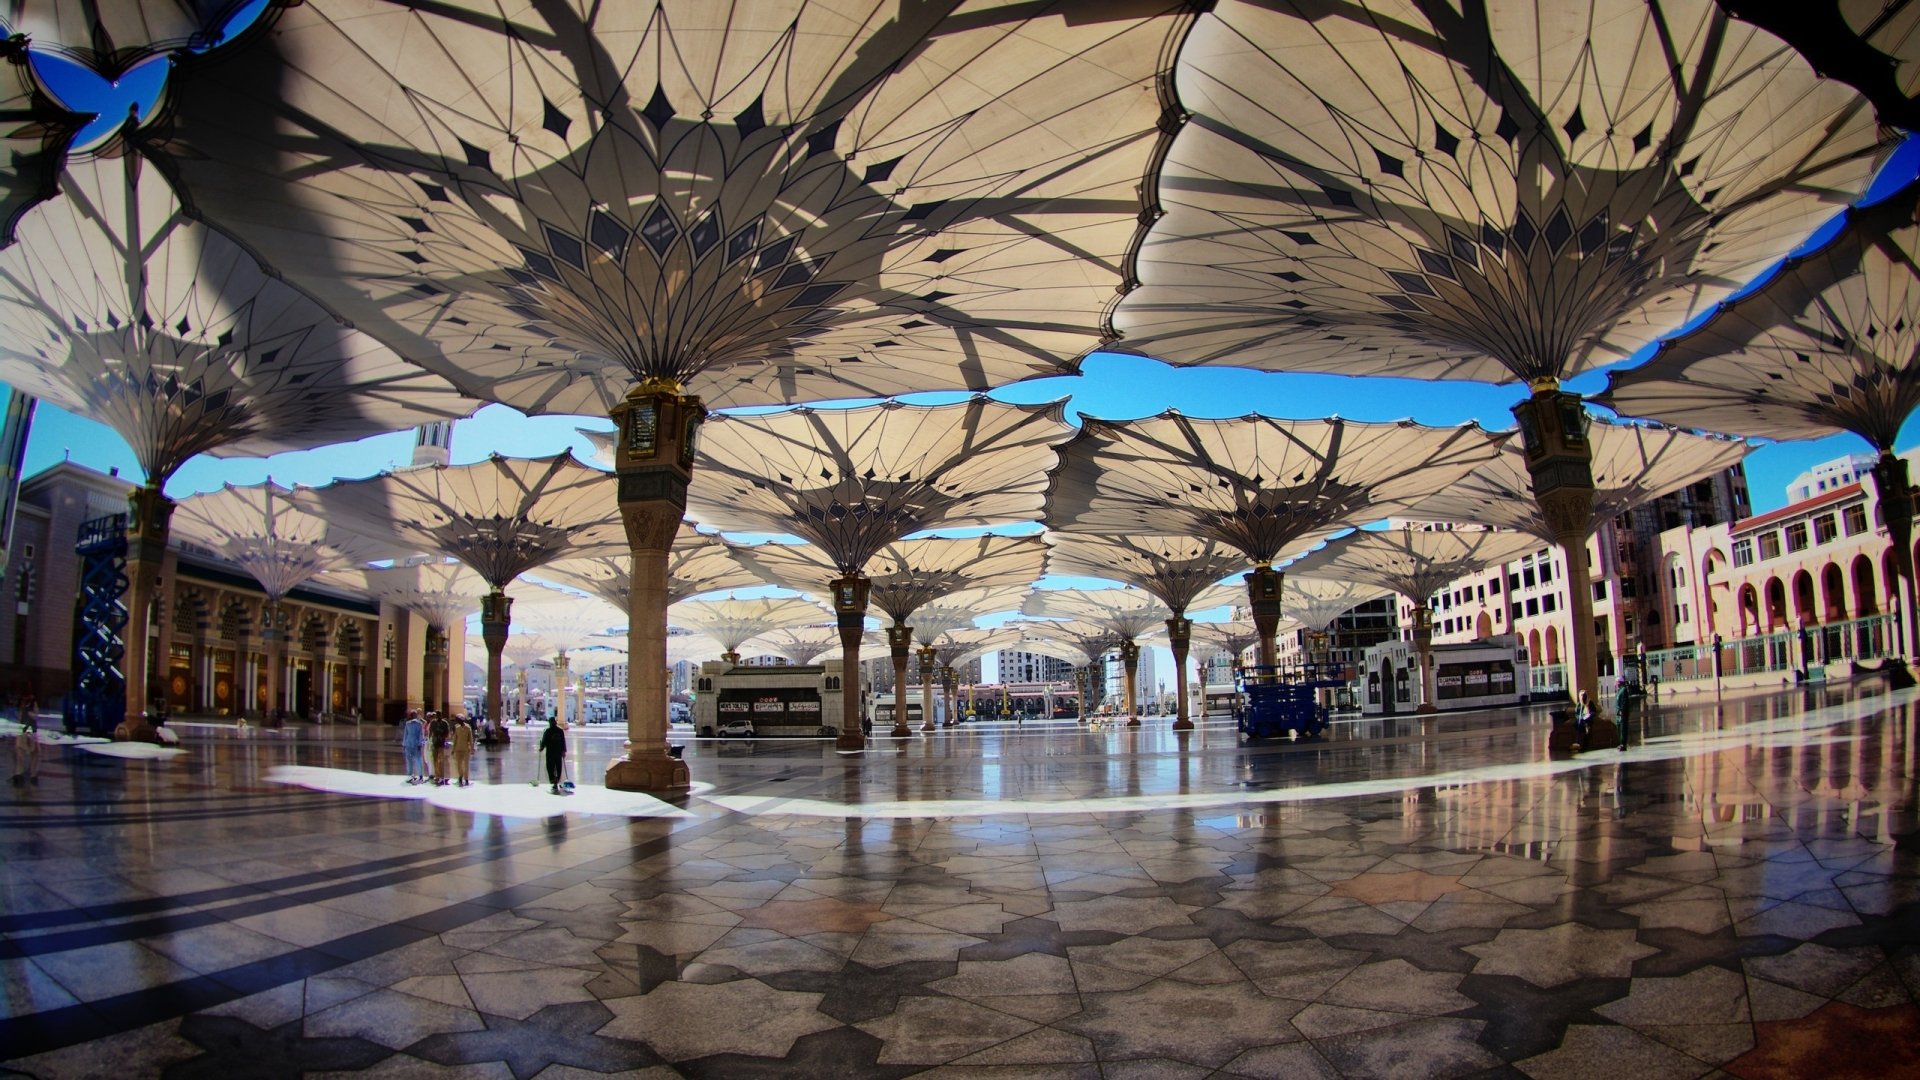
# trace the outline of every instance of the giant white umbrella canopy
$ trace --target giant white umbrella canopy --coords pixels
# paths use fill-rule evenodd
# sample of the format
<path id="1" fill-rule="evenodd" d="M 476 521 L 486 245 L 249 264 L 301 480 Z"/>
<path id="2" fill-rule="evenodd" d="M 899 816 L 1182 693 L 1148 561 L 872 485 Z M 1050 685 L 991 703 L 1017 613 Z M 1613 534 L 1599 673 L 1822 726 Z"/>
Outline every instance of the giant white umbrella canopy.
<path id="1" fill-rule="evenodd" d="M 420 615 L 430 628 L 443 632 L 479 611 L 491 586 L 473 570 L 457 560 L 400 563 L 393 566 L 329 572 L 323 580 L 347 586 Z"/>
<path id="2" fill-rule="evenodd" d="M 0 37 L 0 135 L 0 248 L 12 243 L 19 218 L 32 206 L 56 195 L 62 162 L 73 139 L 90 118 L 68 111 L 43 90 L 34 74 L 26 41 Z"/>
<path id="3" fill-rule="evenodd" d="M 258 582 L 267 599 L 263 620 L 267 650 L 267 709 L 280 709 L 286 633 L 279 604 L 294 588 L 327 571 L 347 569 L 408 553 L 404 545 L 389 540 L 379 541 L 349 531 L 294 504 L 291 490 L 270 482 L 242 487 L 226 484 L 220 490 L 193 496 L 179 502 L 173 517 L 172 532 L 184 540 L 201 546 L 243 569 Z"/>
<path id="4" fill-rule="evenodd" d="M 886 632 L 895 678 L 895 735 L 906 735 L 905 678 L 913 639 L 912 616 L 918 608 L 949 594 L 973 587 L 1029 584 L 1041 575 L 1046 554 L 1039 536 L 1003 536 L 990 533 L 968 538 L 929 537 L 888 543 L 866 561 L 870 603 L 893 620 Z M 766 544 L 738 551 L 739 560 L 772 582 L 802 591 L 832 596 L 833 582 L 843 574 L 829 550 L 817 545 Z M 926 713 L 925 730 L 931 730 L 931 713 Z"/>
<path id="5" fill-rule="evenodd" d="M 741 564 L 735 555 L 736 549 L 722 540 L 683 524 L 677 535 L 668 560 L 667 594 L 672 604 L 702 594 L 760 584 L 761 577 Z M 548 564 L 533 573 L 535 577 L 592 593 L 626 611 L 631 611 L 632 559 L 630 553 L 623 553 L 566 558 Z"/>
<path id="6" fill-rule="evenodd" d="M 923 701 L 923 731 L 933 731 L 933 675 L 940 643 L 956 632 L 974 630 L 979 617 L 1015 610 L 1030 589 L 1033 575 L 1005 573 L 998 584 L 983 584 L 942 595 L 917 607 L 911 627 L 897 625 L 888 629 L 888 642 L 895 647 L 896 704 L 894 736 L 906 736 L 904 691 L 901 687 L 905 677 L 904 649 L 900 649 L 901 641 L 919 640 Z M 1034 536 L 1035 548 L 1023 548 L 1018 561 L 1033 564 L 1043 559 Z"/>
<path id="7" fill-rule="evenodd" d="M 1608 389 L 1599 399 L 1621 413 L 1788 441 L 1851 432 L 1866 440 L 1879 455 L 1872 476 L 1882 506 L 1896 568 L 1904 581 L 1905 634 L 1910 654 L 1920 640 L 1920 595 L 1915 592 L 1911 524 L 1915 509 L 1906 462 L 1894 452 L 1901 425 L 1920 407 L 1920 284 L 1920 224 L 1915 223 L 1920 181 L 1872 206 L 1850 210 L 1840 231 L 1825 245 L 1788 261 L 1762 286 L 1726 304 L 1696 329 L 1663 343 L 1645 365 L 1611 374 Z"/>
<path id="8" fill-rule="evenodd" d="M 1130 717 L 1129 726 L 1137 726 L 1140 721 L 1135 714 L 1137 666 L 1141 641 L 1164 627 L 1172 614 L 1165 604 L 1150 593 L 1137 588 L 1093 589 L 1034 590 L 1021 606 L 1022 615 L 1073 620 L 1094 624 L 1106 630 L 1119 648 L 1123 665 L 1125 706 Z"/>
<path id="9" fill-rule="evenodd" d="M 1739 465 L 1752 447 L 1743 440 L 1656 425 L 1609 422 L 1595 419 L 1588 432 L 1593 451 L 1593 513 L 1588 532 L 1641 504 Z M 1418 521 L 1441 521 L 1525 531 L 1550 544 L 1557 538 L 1554 528 L 1533 499 L 1523 443 L 1512 441 L 1498 458 L 1407 509 L 1401 516 Z"/>
<path id="10" fill-rule="evenodd" d="M 922 650 L 923 730 L 934 730 L 932 704 L 936 683 L 944 690 L 948 718 L 957 719 L 957 679 L 954 670 L 990 652 L 1017 646 L 1023 637 L 1015 627 L 988 628 L 974 627 L 959 627 L 944 632 Z"/>
<path id="11" fill-rule="evenodd" d="M 522 574 L 567 556 L 617 552 L 624 539 L 618 507 L 610 497 L 615 478 L 581 463 L 565 452 L 545 458 L 509 458 L 496 455 L 472 464 L 411 467 L 301 491 L 299 498 L 316 512 L 374 536 L 392 536 L 417 549 L 460 559 L 492 587 L 482 606 L 482 633 L 489 646 L 487 715 L 500 716 L 500 647 L 512 624 L 512 602 L 504 589 Z"/>
<path id="12" fill-rule="evenodd" d="M 196 63 L 154 136 L 205 210 L 351 319 L 476 393 L 534 413 L 600 412 L 614 418 L 635 576 L 634 655 L 664 648 L 664 561 L 684 506 L 695 432 L 708 405 L 777 404 L 995 386 L 1034 376 L 1073 373 L 1077 358 L 1111 338 L 1104 320 L 1152 208 L 1151 175 L 1175 111 L 1164 60 L 1191 22 L 1187 3 L 900 4 L 858 0 L 772 0 L 728 7 L 724 17 L 676 0 L 514 6 L 509 16 L 492 0 L 312 0 L 274 13 L 271 26 L 217 63 Z M 630 756 L 610 769 L 612 786 L 684 789 L 688 774 L 668 753 L 655 664 L 635 662 Z"/>
<path id="13" fill-rule="evenodd" d="M 1448 428 L 1399 423 L 1359 423 L 1340 419 L 1288 420 L 1254 416 L 1221 420 L 1192 418 L 1173 412 L 1125 422 L 1085 419 L 1081 433 L 1064 447 L 1049 499 L 1048 524 L 1054 531 L 1106 535 L 1146 535 L 1203 538 L 1239 551 L 1252 572 L 1245 577 L 1255 623 L 1274 628 L 1262 637 L 1261 664 L 1273 666 L 1283 575 L 1272 568 L 1275 560 L 1300 552 L 1330 532 L 1386 517 L 1494 459 L 1506 435 L 1489 433 L 1471 424 Z"/>
<path id="14" fill-rule="evenodd" d="M 1422 664 L 1422 699 L 1417 711 L 1434 712 L 1433 666 L 1431 652 L 1431 601 L 1435 593 L 1452 580 L 1540 549 L 1543 539 L 1531 533 L 1483 529 L 1447 529 L 1399 527 L 1382 530 L 1359 530 L 1335 540 L 1291 565 L 1295 580 L 1312 579 L 1328 583 L 1329 590 L 1356 584 L 1399 593 L 1411 600 L 1414 612 L 1414 639 Z"/>
<path id="15" fill-rule="evenodd" d="M 1237 665 L 1240 657 L 1249 649 L 1257 645 L 1259 638 L 1258 628 L 1248 619 L 1236 619 L 1222 622 L 1195 622 L 1192 631 L 1193 640 L 1212 652 L 1229 656 Z"/>
<path id="16" fill-rule="evenodd" d="M 818 622 L 823 617 L 823 610 L 816 602 L 799 597 L 761 597 L 746 599 L 690 600 L 673 605 L 668 612 L 669 624 L 707 635 L 722 644 L 723 658 L 733 663 L 739 662 L 739 650 L 742 644 L 768 631 Z"/>
<path id="17" fill-rule="evenodd" d="M 1308 575 L 1301 572 L 1302 559 L 1288 565 L 1290 585 L 1281 603 L 1282 617 L 1312 631 L 1325 632 L 1335 620 L 1355 607 L 1379 598 L 1390 590 L 1368 581 L 1340 579 L 1337 575 Z"/>
<path id="18" fill-rule="evenodd" d="M 1589 446 L 1579 396 L 1559 391 L 1559 381 L 1621 358 L 1699 315 L 1791 250 L 1863 189 L 1891 141 L 1854 90 L 1818 75 L 1782 41 L 1698 0 L 1577 0 L 1548 4 L 1457 4 L 1434 0 L 1359 0 L 1333 16 L 1316 0 L 1225 0 L 1199 19 L 1176 64 L 1180 101 L 1196 119 L 1177 134 L 1158 181 L 1167 213 L 1155 223 L 1137 265 L 1141 282 L 1114 315 L 1130 349 L 1178 364 L 1226 364 L 1280 370 L 1526 383 L 1533 395 L 1515 410 L 1529 436 L 1534 492 L 1568 556 L 1577 687 L 1595 690 L 1595 647 L 1583 546 L 1592 514 Z"/>
<path id="19" fill-rule="evenodd" d="M 5 0 L 0 3 L 0 24 L 7 33 L 25 35 L 35 49 L 58 53 L 97 72 L 104 78 L 115 79 L 142 61 L 177 49 L 203 49 L 218 41 L 227 24 L 252 0 Z"/>
<path id="20" fill-rule="evenodd" d="M 1189 715 L 1186 665 L 1192 622 L 1186 617 L 1189 607 L 1210 593 L 1217 583 L 1246 564 L 1239 548 L 1208 538 L 1113 535 L 1107 536 L 1054 532 L 1047 534 L 1048 572 L 1055 575 L 1087 575 L 1121 581 L 1147 591 L 1166 605 L 1170 614 L 1165 623 L 1176 670 L 1177 712 L 1173 730 L 1190 730 L 1193 725 Z"/>
<path id="21" fill-rule="evenodd" d="M 847 639 L 843 645 L 849 680 L 857 679 L 860 638 L 869 601 L 868 563 L 886 547 L 914 533 L 941 527 L 993 526 L 1039 519 L 1049 472 L 1058 461 L 1056 446 L 1074 434 L 1058 404 L 1010 405 L 979 396 L 944 406 L 914 406 L 891 402 L 850 409 L 800 409 L 757 415 L 730 415 L 710 420 L 700 455 L 701 480 L 691 489 L 689 513 L 698 521 L 717 528 L 795 535 L 817 546 L 840 573 L 830 583 L 830 601 Z M 850 683 L 838 744 L 843 751 L 862 748 L 858 687 Z"/>
<path id="22" fill-rule="evenodd" d="M 19 242 L 0 254 L 0 381 L 110 427 L 127 442 L 146 475 L 133 497 L 129 531 L 126 657 L 128 727 L 144 727 L 147 636 L 173 505 L 162 490 L 177 468 L 193 455 L 258 456 L 327 444 L 467 414 L 478 404 L 458 394 L 447 381 L 412 365 L 371 337 L 342 325 L 307 295 L 268 274 L 240 245 L 189 217 L 164 176 L 137 154 L 125 153 L 72 162 L 60 175 L 61 198 L 37 206 L 19 223 Z"/>
<path id="23" fill-rule="evenodd" d="M 781 628 L 757 635 L 741 646 L 741 655 L 772 654 L 780 656 L 796 665 L 805 666 L 825 657 L 842 647 L 837 626 L 830 624 L 813 624 Z"/>
<path id="24" fill-rule="evenodd" d="M 1805 5 L 1768 0 L 1721 0 L 1720 7 L 1737 19 L 1754 24 L 1788 41 L 1819 74 L 1853 86 L 1869 99 L 1883 125 L 1920 131 L 1920 107 L 1915 106 L 1920 87 L 1920 11 L 1902 0 L 1841 0 L 1835 3 Z"/>
<path id="25" fill-rule="evenodd" d="M 1087 706 L 1092 693 L 1093 674 L 1090 669 L 1109 651 L 1118 644 L 1118 639 L 1109 628 L 1082 620 L 1039 619 L 1022 619 L 1002 624 L 1022 631 L 1022 641 L 1019 648 L 1063 659 L 1074 666 L 1076 686 L 1080 689 L 1081 719 L 1085 719 Z"/>

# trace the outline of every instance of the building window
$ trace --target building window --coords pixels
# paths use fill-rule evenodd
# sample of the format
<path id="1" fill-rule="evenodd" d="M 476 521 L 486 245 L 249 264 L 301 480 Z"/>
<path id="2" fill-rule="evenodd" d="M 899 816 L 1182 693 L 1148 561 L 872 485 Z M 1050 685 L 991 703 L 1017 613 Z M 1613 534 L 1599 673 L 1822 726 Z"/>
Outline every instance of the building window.
<path id="1" fill-rule="evenodd" d="M 1624 598 L 1632 598 L 1637 595 L 1636 584 L 1636 579 L 1629 577 L 1622 577 L 1620 584 L 1620 595 Z"/>
<path id="2" fill-rule="evenodd" d="M 1551 563 L 1543 561 L 1540 565 L 1540 581 L 1543 584 L 1553 581 L 1553 568 Z"/>
<path id="3" fill-rule="evenodd" d="M 1798 552 L 1804 550 L 1808 547 L 1808 534 L 1806 522 L 1796 522 L 1789 524 L 1786 528 L 1786 549 L 1790 552 Z"/>
<path id="4" fill-rule="evenodd" d="M 1523 587 L 1531 588 L 1535 586 L 1536 580 L 1534 569 L 1530 567 L 1523 569 L 1522 578 Z"/>
<path id="5" fill-rule="evenodd" d="M 1770 531 L 1759 536 L 1759 558 L 1764 561 L 1778 558 L 1781 554 L 1779 533 Z"/>
<path id="6" fill-rule="evenodd" d="M 1539 602 L 1537 598 L 1531 598 L 1526 601 L 1526 612 L 1529 617 L 1537 616 L 1539 613 Z"/>
<path id="7" fill-rule="evenodd" d="M 1844 508 L 1844 522 L 1846 535 L 1850 537 L 1861 534 L 1867 530 L 1867 519 L 1864 505 L 1857 504 Z"/>
<path id="8" fill-rule="evenodd" d="M 1546 612 L 1551 612 L 1557 609 L 1557 595 L 1550 593 L 1543 598 L 1542 610 Z"/>
<path id="9" fill-rule="evenodd" d="M 1814 518 L 1814 535 L 1816 544 L 1825 544 L 1834 541 L 1837 536 L 1837 523 L 1833 514 L 1825 514 Z"/>
<path id="10" fill-rule="evenodd" d="M 1496 575 L 1488 580 L 1487 591 L 1494 595 L 1499 595 L 1502 590 L 1502 582 L 1500 577 Z"/>
<path id="11" fill-rule="evenodd" d="M 1732 546 L 1732 565 L 1738 567 L 1750 565 L 1754 561 L 1753 552 L 1753 545 L 1751 539 L 1742 539 L 1734 542 Z"/>
<path id="12" fill-rule="evenodd" d="M 1592 585 L 1594 601 L 1605 601 L 1607 598 L 1607 585 L 1604 580 L 1595 582 Z"/>

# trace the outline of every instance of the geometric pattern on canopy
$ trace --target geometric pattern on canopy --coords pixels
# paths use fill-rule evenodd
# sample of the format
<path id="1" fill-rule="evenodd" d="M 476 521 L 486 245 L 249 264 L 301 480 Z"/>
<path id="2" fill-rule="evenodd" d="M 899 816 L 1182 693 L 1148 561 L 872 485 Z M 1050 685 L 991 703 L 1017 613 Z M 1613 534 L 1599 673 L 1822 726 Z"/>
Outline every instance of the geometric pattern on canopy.
<path id="1" fill-rule="evenodd" d="M 567 556 L 610 553 L 627 547 L 611 474 L 585 466 L 564 452 L 545 458 L 509 458 L 496 455 L 472 464 L 406 468 L 300 491 L 297 498 L 314 512 L 376 537 L 393 536 L 416 548 L 460 559 L 496 588 L 503 588 L 521 574 Z"/>
<path id="2" fill-rule="evenodd" d="M 744 643 L 740 650 L 743 656 L 771 653 L 783 657 L 795 665 L 806 666 L 827 655 L 840 649 L 842 645 L 836 625 L 806 625 L 779 629 L 761 634 Z"/>
<path id="3" fill-rule="evenodd" d="M 476 393 L 531 412 L 604 414 L 638 379 L 670 378 L 716 407 L 879 396 L 934 389 L 987 389 L 1024 377 L 1072 372 L 1074 358 L 1103 342 L 1102 318 L 1140 235 L 1170 100 L 1165 55 L 1190 23 L 1187 3 L 892 4 L 861 0 L 767 0 L 721 6 L 675 0 L 500 5 L 494 0 L 309 0 L 273 15 L 272 28 L 183 80 L 153 137 L 204 210 L 345 316 Z"/>
<path id="4" fill-rule="evenodd" d="M 1114 318 L 1128 349 L 1176 363 L 1503 383 L 1567 377 L 1621 358 L 1706 309 L 1792 249 L 1862 190 L 1891 142 L 1864 101 L 1844 84 L 1820 77 L 1782 41 L 1697 0 L 1569 0 L 1540 4 L 1461 4 L 1432 0 L 1361 0 L 1332 9 L 1317 0 L 1221 1 L 1188 35 L 1177 62 L 1176 88 L 1192 119 L 1177 135 L 1159 177 L 1164 214 L 1153 226 L 1138 263 L 1142 286 L 1125 297 Z"/>
<path id="5" fill-rule="evenodd" d="M 737 549 L 712 535 L 698 532 L 690 524 L 682 523 L 668 557 L 667 592 L 669 604 L 701 594 L 762 584 L 761 578 L 736 560 Z M 533 577 L 593 593 L 625 611 L 631 608 L 631 557 L 629 553 L 565 558 L 538 568 Z"/>
<path id="6" fill-rule="evenodd" d="M 1338 618 L 1355 607 L 1380 598 L 1385 594 L 1381 587 L 1355 580 L 1304 578 L 1296 572 L 1297 562 L 1288 566 L 1281 599 L 1283 618 L 1297 623 L 1305 629 L 1323 632 Z"/>
<path id="7" fill-rule="evenodd" d="M 1920 227 L 1913 222 L 1920 181 L 1873 206 L 1849 211 L 1843 230 L 1824 246 L 1791 260 L 1754 292 L 1727 303 L 1697 329 L 1664 343 L 1644 365 L 1610 374 L 1609 390 L 1599 399 L 1618 412 L 1744 435 L 1780 439 L 1809 439 L 1850 430 L 1881 451 L 1891 451 L 1902 424 L 1920 404 L 1920 279 Z"/>
<path id="8" fill-rule="evenodd" d="M 1358 423 L 1339 419 L 1287 420 L 1256 416 L 1220 420 L 1198 419 L 1172 412 L 1120 422 L 1086 419 L 1081 433 L 1061 449 L 1061 463 L 1048 496 L 1047 523 L 1055 531 L 1112 535 L 1206 537 L 1238 550 L 1249 564 L 1262 565 L 1303 550 L 1325 533 L 1390 515 L 1411 500 L 1434 492 L 1496 457 L 1507 434 L 1486 432 L 1473 423 L 1444 429 L 1410 423 Z"/>
<path id="9" fill-rule="evenodd" d="M 0 248 L 14 242 L 16 225 L 23 214 L 35 204 L 57 194 L 57 178 L 65 152 L 88 118 L 69 112 L 42 91 L 34 75 L 25 43 L 8 38 L 0 41 L 0 143 Z"/>
<path id="10" fill-rule="evenodd" d="M 105 78 L 115 78 L 148 57 L 178 49 L 202 50 L 216 43 L 227 23 L 253 0 L 7 0 L 0 4 L 0 24 L 8 34 L 24 34 L 36 50 L 55 52 L 96 71 Z"/>
<path id="11" fill-rule="evenodd" d="M 1021 633 L 1013 627 L 984 628 L 955 628 L 945 632 L 931 644 L 935 663 L 942 668 L 955 668 L 995 651 L 1017 648 L 1022 639 Z"/>
<path id="12" fill-rule="evenodd" d="M 515 583 L 510 594 L 512 601 L 511 621 L 513 630 L 541 633 L 556 639 L 593 638 L 606 640 L 595 642 L 617 647 L 625 638 L 608 638 L 608 633 L 621 633 L 628 620 L 627 611 L 612 606 L 599 596 L 585 595 L 541 584 L 530 578 Z"/>
<path id="13" fill-rule="evenodd" d="M 34 209 L 19 222 L 19 242 L 0 255 L 0 380 L 113 428 L 129 445 L 151 483 L 160 484 L 193 455 L 256 456 L 350 440 L 470 413 L 478 404 L 459 395 L 446 380 L 409 363 L 365 334 L 342 325 L 311 298 L 265 272 L 248 252 L 214 230 L 189 219 L 161 172 L 134 154 L 71 163 L 61 178 L 62 197 Z"/>
<path id="14" fill-rule="evenodd" d="M 270 599 L 281 600 L 294 588 L 321 573 L 408 554 L 403 545 L 373 540 L 347 531 L 297 506 L 291 499 L 292 491 L 270 482 L 242 487 L 226 484 L 221 490 L 192 496 L 178 503 L 170 525 L 175 537 L 207 548 L 250 573 Z"/>
<path id="15" fill-rule="evenodd" d="M 1146 591 L 1135 588 L 1093 589 L 1035 590 L 1022 606 L 1021 613 L 1030 617 L 1075 620 L 1103 627 L 1117 641 L 1137 641 L 1163 628 L 1171 614 L 1165 604 Z M 1030 624 L 1024 624 L 1031 633 L 1035 628 Z"/>
<path id="16" fill-rule="evenodd" d="M 1206 655 L 1208 651 L 1227 655 L 1237 661 L 1244 652 L 1258 644 L 1260 640 L 1259 631 L 1251 621 L 1242 620 L 1215 623 L 1195 622 L 1191 629 L 1192 646 L 1199 655 Z M 1287 628 L 1283 625 L 1279 633 L 1285 633 Z"/>
<path id="17" fill-rule="evenodd" d="M 1184 615 L 1190 604 L 1227 576 L 1243 568 L 1247 561 L 1240 551 L 1213 540 L 1186 537 L 1108 536 L 1051 532 L 1046 535 L 1048 574 L 1089 576 L 1121 581 L 1145 590 L 1163 602 L 1175 615 Z M 1222 597 L 1222 603 L 1233 604 L 1233 599 Z"/>
<path id="18" fill-rule="evenodd" d="M 1006 627 L 1019 629 L 1024 637 L 1020 648 L 1065 660 L 1077 667 L 1084 667 L 1092 664 L 1119 644 L 1119 637 L 1106 626 L 1078 619 L 1052 620 L 1023 619 L 1006 623 Z"/>
<path id="19" fill-rule="evenodd" d="M 1426 605 L 1436 592 L 1455 579 L 1520 557 L 1546 546 L 1538 535 L 1501 530 L 1398 527 L 1381 530 L 1360 530 L 1333 541 L 1290 566 L 1286 591 L 1309 585 L 1355 582 L 1404 595 L 1417 607 Z"/>
<path id="20" fill-rule="evenodd" d="M 870 606 L 892 618 L 896 625 L 906 624 L 915 610 L 948 594 L 971 588 L 999 585 L 1028 586 L 1041 575 L 1046 551 L 1039 536 L 1003 536 L 990 533 L 968 538 L 929 537 L 888 543 L 865 563 L 870 583 Z M 824 594 L 840 572 L 824 548 L 814 545 L 766 544 L 738 550 L 739 561 L 771 582 L 800 591 Z"/>
<path id="21" fill-rule="evenodd" d="M 1609 422 L 1595 418 L 1589 429 L 1594 490 L 1590 531 L 1632 508 L 1738 465 L 1752 448 L 1745 441 L 1658 426 Z M 1500 457 L 1405 510 L 1399 517 L 1410 520 L 1471 524 L 1524 531 L 1551 543 L 1555 539 L 1534 498 L 1523 445 L 1518 440 L 1508 443 Z M 1689 415 L 1676 411 L 1676 418 Z"/>
<path id="22" fill-rule="evenodd" d="M 673 605 L 668 612 L 668 624 L 709 636 L 721 644 L 724 652 L 737 652 L 743 643 L 771 630 L 814 624 L 826 617 L 826 613 L 817 603 L 798 597 L 762 597 L 758 598 L 684 601 Z"/>
<path id="23" fill-rule="evenodd" d="M 324 576 L 320 582 L 348 587 L 416 612 L 431 628 L 442 631 L 463 623 L 468 615 L 479 611 L 490 586 L 479 575 L 458 561 L 435 561 L 350 571 L 334 571 Z M 182 512 L 194 502 L 190 498 L 181 504 Z"/>
<path id="24" fill-rule="evenodd" d="M 885 546 L 911 534 L 936 527 L 995 526 L 1039 518 L 1050 472 L 1058 460 L 1056 446 L 1073 435 L 1058 403 L 1025 406 L 975 397 L 945 406 L 915 406 L 891 402 L 851 409 L 797 409 L 765 414 L 715 416 L 704 426 L 694 481 L 688 496 L 688 515 L 711 528 L 791 534 L 819 546 L 842 573 L 860 573 Z"/>
<path id="25" fill-rule="evenodd" d="M 912 616 L 913 635 L 921 645 L 936 642 L 942 634 L 952 630 L 974 626 L 979 617 L 1015 611 L 1030 591 L 1031 581 L 1018 583 L 976 587 L 947 594 L 930 601 L 916 609 Z"/>

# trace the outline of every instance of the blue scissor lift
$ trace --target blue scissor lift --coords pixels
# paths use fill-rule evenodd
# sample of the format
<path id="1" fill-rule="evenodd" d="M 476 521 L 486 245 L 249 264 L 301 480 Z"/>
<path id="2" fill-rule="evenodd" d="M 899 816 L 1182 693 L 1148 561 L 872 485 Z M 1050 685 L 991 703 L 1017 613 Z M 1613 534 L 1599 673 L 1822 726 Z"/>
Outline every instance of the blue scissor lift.
<path id="1" fill-rule="evenodd" d="M 1344 683 L 1312 664 L 1286 671 L 1276 667 L 1250 666 L 1239 669 L 1235 680 L 1241 696 L 1237 729 L 1249 738 L 1311 738 L 1319 735 L 1329 724 L 1328 710 L 1317 699 L 1321 689 L 1341 687 Z"/>

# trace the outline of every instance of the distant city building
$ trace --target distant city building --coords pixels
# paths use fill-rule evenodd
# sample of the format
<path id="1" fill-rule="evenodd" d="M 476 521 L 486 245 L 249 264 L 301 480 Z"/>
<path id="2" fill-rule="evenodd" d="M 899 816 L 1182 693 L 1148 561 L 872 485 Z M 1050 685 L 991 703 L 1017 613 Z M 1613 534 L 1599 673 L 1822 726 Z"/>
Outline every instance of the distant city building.
<path id="1" fill-rule="evenodd" d="M 1159 645 L 1144 646 L 1140 649 L 1136 672 L 1134 709 L 1141 709 L 1156 700 L 1158 680 L 1155 657 Z M 1104 672 L 1105 692 L 1102 701 L 1124 702 L 1125 697 L 1124 665 L 1117 649 L 1106 654 Z"/>
<path id="2" fill-rule="evenodd" d="M 1802 502 L 1822 493 L 1865 481 L 1876 459 L 1873 454 L 1859 453 L 1821 463 L 1798 475 L 1786 487 L 1786 499 L 1789 504 Z"/>
<path id="3" fill-rule="evenodd" d="M 1071 682 L 1073 678 L 1073 665 L 1064 660 L 1038 653 L 1021 650 L 1002 650 L 983 658 L 982 669 L 985 681 L 999 683 L 1028 683 Z"/>

